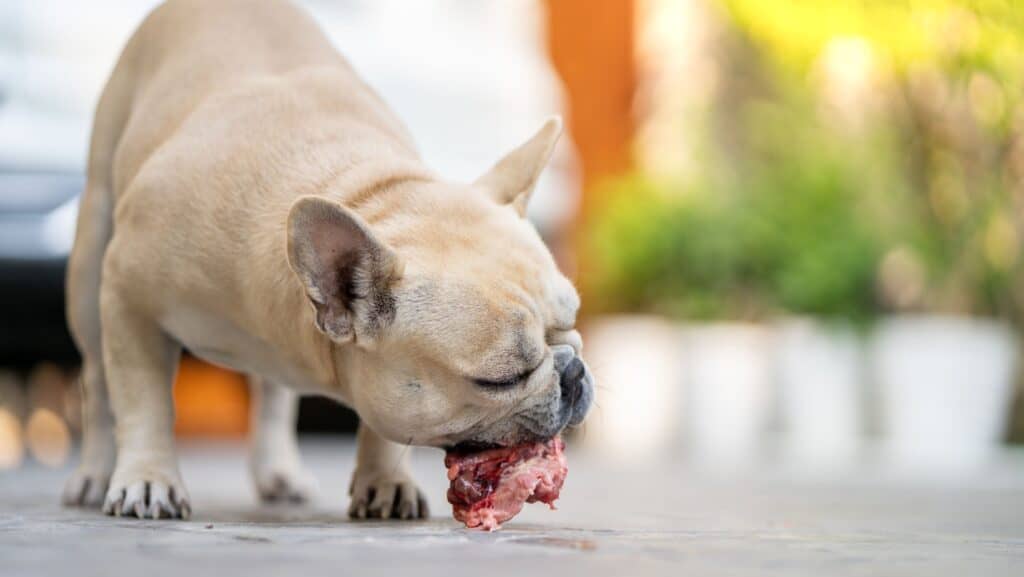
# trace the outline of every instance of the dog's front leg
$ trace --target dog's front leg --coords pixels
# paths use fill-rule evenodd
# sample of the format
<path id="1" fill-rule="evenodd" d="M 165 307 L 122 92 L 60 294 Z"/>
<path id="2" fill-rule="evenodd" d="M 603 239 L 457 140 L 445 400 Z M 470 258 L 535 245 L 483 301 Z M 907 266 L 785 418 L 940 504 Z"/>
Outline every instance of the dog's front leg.
<path id="1" fill-rule="evenodd" d="M 351 500 L 348 513 L 350 517 L 361 519 L 368 518 L 388 518 L 411 519 L 429 517 L 429 511 L 426 500 L 410 474 L 408 462 L 410 447 L 391 442 L 381 437 L 364 423 L 360 423 L 357 435 L 357 446 L 356 467 L 349 490 Z"/>
<path id="2" fill-rule="evenodd" d="M 263 502 L 276 502 L 280 501 L 307 502 L 315 492 L 316 481 L 302 465 L 296 437 L 296 426 L 298 395 L 290 389 L 270 382 L 259 376 L 250 376 L 249 381 L 254 401 L 251 414 L 250 469 L 257 492 Z"/>
<path id="3" fill-rule="evenodd" d="M 114 413 L 117 450 L 116 464 L 103 507 L 105 513 L 113 515 L 133 515 L 139 518 L 187 518 L 190 513 L 190 502 L 179 472 L 173 439 L 173 414 L 172 381 L 181 349 L 148 315 L 131 306 L 125 297 L 133 292 L 130 287 L 120 292 L 112 281 L 103 285 L 100 302 L 103 336 L 103 357 L 111 404 Z"/>

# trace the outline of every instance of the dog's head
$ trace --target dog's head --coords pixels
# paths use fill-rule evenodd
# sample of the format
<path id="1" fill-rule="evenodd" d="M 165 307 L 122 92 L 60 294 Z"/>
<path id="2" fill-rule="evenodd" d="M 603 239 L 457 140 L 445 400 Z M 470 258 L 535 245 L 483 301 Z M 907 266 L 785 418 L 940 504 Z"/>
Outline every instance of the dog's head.
<path id="1" fill-rule="evenodd" d="M 353 345 L 339 349 L 337 361 L 351 383 L 351 404 L 376 432 L 396 442 L 437 446 L 510 444 L 548 438 L 584 419 L 593 397 L 592 378 L 581 357 L 582 342 L 575 326 L 579 298 L 573 286 L 558 270 L 550 253 L 524 215 L 526 204 L 561 132 L 561 121 L 552 118 L 530 140 L 512 152 L 472 185 L 420 181 L 394 196 L 372 228 L 350 210 L 320 197 L 303 197 L 292 207 L 288 227 L 288 257 L 314 307 L 317 325 L 332 341 Z"/>

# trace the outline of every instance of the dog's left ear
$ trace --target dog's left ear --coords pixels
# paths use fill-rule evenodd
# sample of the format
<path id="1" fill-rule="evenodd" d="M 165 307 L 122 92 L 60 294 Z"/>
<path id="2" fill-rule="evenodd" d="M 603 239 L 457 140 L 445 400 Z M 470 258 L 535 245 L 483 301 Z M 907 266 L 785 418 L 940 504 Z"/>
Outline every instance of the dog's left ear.
<path id="1" fill-rule="evenodd" d="M 296 201 L 290 211 L 287 224 L 287 246 L 289 263 L 301 281 L 315 310 L 317 327 L 335 342 L 343 343 L 361 339 L 365 345 L 376 339 L 382 329 L 393 320 L 396 310 L 391 286 L 402 274 L 402 262 L 392 249 L 378 239 L 363 220 L 354 213 L 337 203 L 321 197 L 307 196 Z"/>
<path id="2" fill-rule="evenodd" d="M 532 138 L 508 154 L 485 174 L 476 180 L 475 185 L 485 188 L 495 201 L 501 204 L 511 204 L 521 216 L 525 215 L 528 202 L 538 180 L 550 158 L 562 131 L 562 119 L 558 116 L 551 116 Z"/>

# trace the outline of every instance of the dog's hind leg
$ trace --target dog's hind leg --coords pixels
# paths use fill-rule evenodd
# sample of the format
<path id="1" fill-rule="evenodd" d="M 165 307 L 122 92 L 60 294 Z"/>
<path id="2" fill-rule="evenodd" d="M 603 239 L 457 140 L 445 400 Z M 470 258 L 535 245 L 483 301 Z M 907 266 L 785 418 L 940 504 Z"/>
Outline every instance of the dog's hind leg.
<path id="1" fill-rule="evenodd" d="M 81 384 L 82 390 L 82 430 L 81 463 L 66 483 L 62 497 L 63 504 L 96 507 L 101 505 L 114 467 L 116 455 L 112 417 L 103 367 L 99 313 L 99 294 L 101 263 L 110 231 L 110 195 L 98 184 L 89 182 L 80 204 L 77 237 L 68 265 L 67 280 L 67 316 L 72 335 L 82 356 Z"/>
<path id="2" fill-rule="evenodd" d="M 311 499 L 316 491 L 316 480 L 302 465 L 296 437 L 296 426 L 298 403 L 298 396 L 293 390 L 250 374 L 249 380 L 253 401 L 250 422 L 250 469 L 258 497 L 265 502 L 305 502 Z"/>
<path id="3" fill-rule="evenodd" d="M 104 91 L 97 108 L 90 147 L 87 181 L 79 206 L 75 242 L 69 258 L 66 279 L 66 312 L 70 330 L 82 358 L 81 384 L 82 390 L 83 431 L 80 464 L 65 485 L 62 500 L 67 505 L 99 506 L 102 502 L 115 462 L 116 454 L 113 426 L 102 356 L 99 298 L 103 259 L 112 234 L 114 201 L 112 186 L 112 162 L 119 139 L 129 116 L 127 74 L 120 64 Z"/>

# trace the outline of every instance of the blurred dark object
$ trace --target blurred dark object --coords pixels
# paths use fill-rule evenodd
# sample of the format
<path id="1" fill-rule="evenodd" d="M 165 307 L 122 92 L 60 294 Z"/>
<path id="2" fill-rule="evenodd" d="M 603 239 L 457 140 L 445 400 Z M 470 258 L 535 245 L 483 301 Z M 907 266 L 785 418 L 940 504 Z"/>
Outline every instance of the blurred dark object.
<path id="1" fill-rule="evenodd" d="M 26 369 L 43 360 L 65 365 L 76 364 L 79 358 L 67 331 L 64 313 L 64 278 L 66 263 L 66 251 L 70 239 L 62 221 L 74 219 L 74 199 L 82 189 L 83 179 L 80 174 L 60 172 L 0 170 L 0 327 L 0 365 Z"/>
<path id="2" fill-rule="evenodd" d="M 65 259 L 25 260 L 0 258 L 0 326 L 0 366 L 26 369 L 43 360 L 69 365 L 78 363 L 78 355 L 66 327 L 64 312 L 64 274 L 66 263 Z"/>
<path id="3" fill-rule="evenodd" d="M 355 433 L 358 423 L 358 416 L 350 409 L 330 399 L 323 397 L 305 397 L 301 399 L 298 428 L 300 433 Z"/>
<path id="4" fill-rule="evenodd" d="M 1016 386 L 1015 400 L 1012 407 L 1009 422 L 1009 430 L 1007 434 L 1008 441 L 1012 444 L 1024 444 L 1024 367 L 1018 367 L 1018 376 Z"/>

